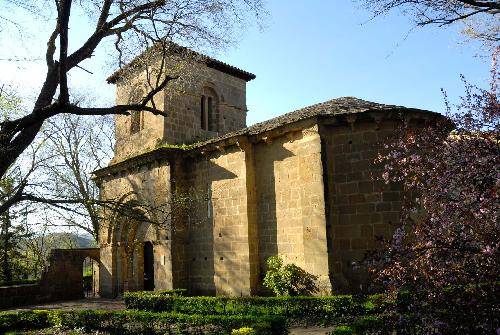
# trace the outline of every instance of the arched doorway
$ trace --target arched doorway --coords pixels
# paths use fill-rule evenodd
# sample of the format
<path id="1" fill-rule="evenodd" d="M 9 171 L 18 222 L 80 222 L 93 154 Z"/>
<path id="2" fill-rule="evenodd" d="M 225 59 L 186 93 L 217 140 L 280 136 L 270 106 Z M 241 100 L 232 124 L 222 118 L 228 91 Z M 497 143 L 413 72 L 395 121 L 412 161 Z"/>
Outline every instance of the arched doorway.
<path id="1" fill-rule="evenodd" d="M 159 270 L 156 268 L 154 252 L 157 246 L 152 244 L 158 240 L 158 231 L 149 218 L 144 214 L 139 202 L 135 200 L 130 200 L 124 204 L 116 214 L 112 226 L 112 232 L 108 234 L 108 238 L 111 238 L 111 263 L 109 267 L 112 271 L 110 281 L 112 285 L 110 295 L 115 297 L 120 296 L 125 292 L 129 291 L 148 290 L 152 291 L 158 286 L 158 282 L 155 283 L 155 276 Z"/>
<path id="2" fill-rule="evenodd" d="M 154 258 L 153 245 L 150 241 L 144 242 L 144 249 L 143 253 L 144 261 L 144 290 L 149 291 L 154 291 Z"/>

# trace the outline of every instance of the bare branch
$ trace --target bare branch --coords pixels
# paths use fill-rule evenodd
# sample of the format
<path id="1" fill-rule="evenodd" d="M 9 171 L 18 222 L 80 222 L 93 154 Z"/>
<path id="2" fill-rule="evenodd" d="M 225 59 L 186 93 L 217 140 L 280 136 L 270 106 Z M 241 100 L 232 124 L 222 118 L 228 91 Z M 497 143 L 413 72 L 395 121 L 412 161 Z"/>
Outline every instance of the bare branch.
<path id="1" fill-rule="evenodd" d="M 59 59 L 59 87 L 60 89 L 59 102 L 63 104 L 69 102 L 69 96 L 67 78 L 67 64 L 68 42 L 68 28 L 71 10 L 72 0 L 60 0 L 58 3 L 58 8 L 59 16 L 58 14 L 59 28 L 60 54 Z"/>
<path id="2" fill-rule="evenodd" d="M 500 1 L 486 1 L 464 0 L 451 1 L 445 0 L 360 0 L 369 8 L 373 10 L 375 16 L 382 15 L 394 9 L 399 9 L 405 14 L 412 17 L 415 21 L 417 26 L 425 26 L 430 25 L 445 26 L 457 23 L 463 24 L 468 28 L 462 32 L 482 41 L 485 46 L 491 46 L 496 47 L 490 42 L 499 42 L 500 38 L 498 33 L 500 29 L 499 25 Z"/>
<path id="3" fill-rule="evenodd" d="M 47 67 L 51 69 L 54 65 L 54 55 L 56 48 L 56 41 L 57 37 L 59 34 L 59 21 L 58 23 L 57 21 L 56 26 L 49 39 L 47 43 L 46 59 Z"/>

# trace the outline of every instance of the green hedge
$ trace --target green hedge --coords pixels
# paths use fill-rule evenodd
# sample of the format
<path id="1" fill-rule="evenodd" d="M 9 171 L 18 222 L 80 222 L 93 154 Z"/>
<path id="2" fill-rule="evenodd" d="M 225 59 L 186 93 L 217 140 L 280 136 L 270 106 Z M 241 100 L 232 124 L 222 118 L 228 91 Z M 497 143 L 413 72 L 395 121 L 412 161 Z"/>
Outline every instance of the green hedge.
<path id="1" fill-rule="evenodd" d="M 331 332 L 330 331 L 329 335 L 354 335 L 355 333 L 354 329 L 350 326 L 347 326 L 343 325 L 345 326 L 340 326 L 335 329 Z"/>
<path id="2" fill-rule="evenodd" d="M 174 289 L 170 290 L 166 290 L 150 291 L 141 291 L 140 293 L 145 296 L 187 296 L 187 289 Z"/>
<path id="3" fill-rule="evenodd" d="M 81 329 L 85 331 L 102 331 L 114 334 L 136 335 L 141 334 L 167 334 L 171 335 L 202 334 L 213 334 L 230 335 L 233 329 L 248 327 L 254 329 L 257 334 L 267 335 L 276 334 L 287 334 L 287 326 L 285 317 L 273 315 L 266 316 L 262 315 L 258 316 L 236 315 L 232 316 L 218 315 L 188 315 L 176 313 L 161 313 L 134 311 L 101 311 L 87 310 L 85 311 L 40 311 L 18 312 L 6 312 L 0 313 L 0 334 L 14 330 L 33 330 L 51 327 L 60 327 L 64 329 Z"/>
<path id="4" fill-rule="evenodd" d="M 389 315 L 373 315 L 369 316 L 363 316 L 356 319 L 351 324 L 347 325 L 340 326 L 333 330 L 329 335 L 354 335 L 375 334 L 382 335 L 389 334 L 393 334 L 393 326 L 394 322 Z M 412 334 L 410 333 L 405 333 L 403 334 Z"/>
<path id="5" fill-rule="evenodd" d="M 351 326 L 355 334 L 392 334 L 394 328 L 395 320 L 388 315 L 374 315 L 372 316 L 366 316 L 359 318 L 353 322 L 352 326 Z"/>
<path id="6" fill-rule="evenodd" d="M 129 292 L 124 294 L 124 299 L 127 309 L 161 312 L 175 312 L 189 314 L 226 315 L 280 315 L 284 316 L 293 323 L 298 323 L 308 325 L 321 325 L 338 324 L 340 320 L 358 315 L 363 315 L 379 308 L 379 304 L 355 298 L 349 295 L 344 295 L 324 297 L 186 297 L 155 295 L 150 293 L 136 292 Z"/>
<path id="7" fill-rule="evenodd" d="M 44 310 L 40 311 L 6 312 L 0 312 L 0 334 L 10 330 L 33 330 L 45 328 L 49 327 L 51 325 L 48 318 L 49 312 Z"/>
<path id="8" fill-rule="evenodd" d="M 0 286 L 8 286 L 21 285 L 34 284 L 38 283 L 38 280 L 34 279 L 24 279 L 26 280 L 22 280 L 4 281 L 0 281 Z"/>

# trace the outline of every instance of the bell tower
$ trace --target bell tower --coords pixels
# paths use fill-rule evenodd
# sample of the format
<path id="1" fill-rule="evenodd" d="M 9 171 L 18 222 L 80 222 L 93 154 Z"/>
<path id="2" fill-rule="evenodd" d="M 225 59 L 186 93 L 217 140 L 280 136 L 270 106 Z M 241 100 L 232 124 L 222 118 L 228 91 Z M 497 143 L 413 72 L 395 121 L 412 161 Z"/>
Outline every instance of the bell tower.
<path id="1" fill-rule="evenodd" d="M 196 55 L 197 62 L 190 62 L 188 79 L 181 77 L 169 83 L 165 89 L 154 96 L 155 106 L 167 112 L 168 116 L 154 115 L 148 112 L 133 112 L 129 115 L 116 115 L 115 120 L 115 156 L 112 163 L 126 159 L 164 144 L 180 145 L 185 144 L 190 144 L 228 133 L 246 127 L 246 83 L 256 77 L 254 75 L 214 59 L 189 50 L 188 52 Z M 125 81 L 119 70 L 107 80 L 116 85 L 116 99 L 118 104 L 139 102 L 147 91 L 145 74 L 140 71 L 130 72 Z"/>

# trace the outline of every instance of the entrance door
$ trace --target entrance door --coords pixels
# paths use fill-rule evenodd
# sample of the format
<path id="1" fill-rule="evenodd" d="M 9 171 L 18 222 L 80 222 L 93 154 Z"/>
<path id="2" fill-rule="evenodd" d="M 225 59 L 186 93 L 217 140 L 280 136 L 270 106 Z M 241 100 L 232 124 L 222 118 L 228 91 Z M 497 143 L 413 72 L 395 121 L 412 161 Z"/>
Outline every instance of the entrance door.
<path id="1" fill-rule="evenodd" d="M 144 290 L 149 291 L 155 290 L 154 289 L 154 258 L 153 247 L 152 243 L 148 241 L 144 243 Z"/>
<path id="2" fill-rule="evenodd" d="M 83 262 L 83 290 L 85 298 L 96 297 L 96 277 L 97 279 L 96 272 L 96 264 L 92 258 L 86 257 Z"/>

